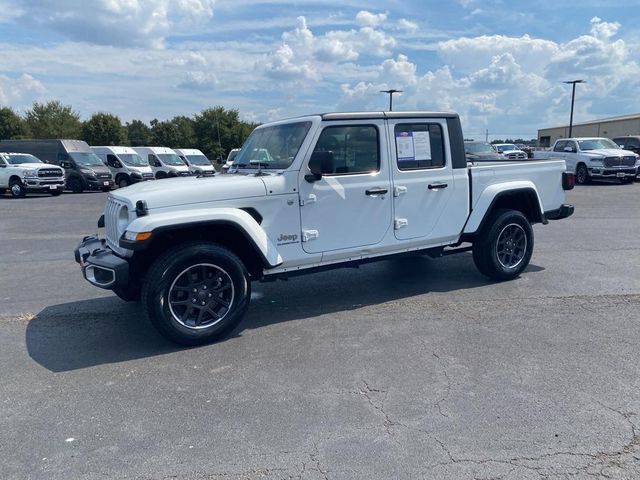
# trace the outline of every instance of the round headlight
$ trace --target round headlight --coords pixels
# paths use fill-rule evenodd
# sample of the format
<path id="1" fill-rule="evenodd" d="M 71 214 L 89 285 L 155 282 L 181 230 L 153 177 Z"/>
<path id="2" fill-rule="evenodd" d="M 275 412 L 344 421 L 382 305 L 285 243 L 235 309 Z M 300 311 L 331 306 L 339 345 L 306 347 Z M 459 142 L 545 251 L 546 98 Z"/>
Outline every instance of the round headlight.
<path id="1" fill-rule="evenodd" d="M 117 221 L 118 229 L 118 233 L 124 232 L 129 223 L 128 207 L 124 206 L 119 210 L 118 215 Z"/>

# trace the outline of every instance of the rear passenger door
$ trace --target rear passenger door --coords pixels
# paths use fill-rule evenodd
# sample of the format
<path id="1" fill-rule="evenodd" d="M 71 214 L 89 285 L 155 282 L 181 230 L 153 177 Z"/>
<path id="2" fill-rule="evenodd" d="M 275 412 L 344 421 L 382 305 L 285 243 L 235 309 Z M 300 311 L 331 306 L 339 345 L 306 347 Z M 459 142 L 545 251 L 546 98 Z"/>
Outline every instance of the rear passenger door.
<path id="1" fill-rule="evenodd" d="M 459 208 L 458 202 L 463 203 L 462 199 L 455 199 L 454 194 L 454 181 L 450 155 L 446 146 L 447 124 L 445 120 L 433 119 L 424 120 L 414 119 L 388 120 L 388 136 L 390 140 L 394 211 L 394 226 L 395 237 L 400 240 L 419 239 L 430 239 L 435 243 L 458 235 L 466 218 L 466 210 Z"/>

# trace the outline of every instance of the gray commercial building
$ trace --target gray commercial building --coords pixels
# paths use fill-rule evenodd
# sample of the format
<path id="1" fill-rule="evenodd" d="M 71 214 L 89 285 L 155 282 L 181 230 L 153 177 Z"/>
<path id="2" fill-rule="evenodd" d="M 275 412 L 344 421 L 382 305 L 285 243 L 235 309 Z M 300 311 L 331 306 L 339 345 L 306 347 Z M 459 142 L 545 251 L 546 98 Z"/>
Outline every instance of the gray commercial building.
<path id="1" fill-rule="evenodd" d="M 572 135 L 575 137 L 605 137 L 610 138 L 628 135 L 640 135 L 640 113 L 636 114 L 607 118 L 585 122 L 574 123 Z M 557 139 L 569 137 L 569 125 L 556 127 L 542 129 L 538 130 L 538 145 L 542 147 L 548 147 L 554 144 Z"/>

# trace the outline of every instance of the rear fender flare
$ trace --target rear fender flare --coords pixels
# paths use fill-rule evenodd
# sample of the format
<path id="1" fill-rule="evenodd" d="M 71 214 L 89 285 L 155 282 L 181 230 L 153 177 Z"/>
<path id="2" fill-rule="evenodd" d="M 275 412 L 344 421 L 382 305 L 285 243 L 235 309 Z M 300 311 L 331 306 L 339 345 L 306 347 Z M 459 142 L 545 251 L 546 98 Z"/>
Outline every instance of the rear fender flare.
<path id="1" fill-rule="evenodd" d="M 490 185 L 483 191 L 478 199 L 473 206 L 472 212 L 462 234 L 473 234 L 480 231 L 484 222 L 496 204 L 500 199 L 511 195 L 520 194 L 525 194 L 530 198 L 534 198 L 534 207 L 537 207 L 535 214 L 534 222 L 547 223 L 544 213 L 544 209 L 537 190 L 534 183 L 529 181 L 519 181 L 506 184 L 498 184 Z"/>

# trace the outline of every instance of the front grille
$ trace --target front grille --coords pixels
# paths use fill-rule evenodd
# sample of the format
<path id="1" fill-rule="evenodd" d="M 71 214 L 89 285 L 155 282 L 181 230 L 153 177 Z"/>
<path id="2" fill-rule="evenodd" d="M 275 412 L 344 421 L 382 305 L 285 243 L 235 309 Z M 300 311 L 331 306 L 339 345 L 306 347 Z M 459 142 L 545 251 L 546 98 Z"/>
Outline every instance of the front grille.
<path id="1" fill-rule="evenodd" d="M 40 169 L 38 172 L 38 177 L 59 177 L 63 176 L 63 174 L 62 170 L 56 169 Z"/>
<path id="2" fill-rule="evenodd" d="M 180 172 L 179 175 L 182 176 L 190 176 L 190 173 L 188 172 Z"/>
<path id="3" fill-rule="evenodd" d="M 153 173 L 142 173 L 143 178 L 154 178 L 154 177 Z"/>
<path id="4" fill-rule="evenodd" d="M 119 239 L 124 232 L 119 230 L 118 225 L 118 219 L 122 208 L 126 208 L 126 205 L 110 197 L 108 198 L 104 213 L 106 239 L 109 246 L 115 251 L 122 254 L 123 250 L 119 246 Z"/>
<path id="5" fill-rule="evenodd" d="M 100 173 L 95 175 L 98 177 L 96 178 L 101 179 L 111 179 L 112 177 L 113 176 L 109 173 Z"/>
<path id="6" fill-rule="evenodd" d="M 522 153 L 509 153 L 511 154 L 507 154 L 507 158 L 510 159 L 514 160 L 517 159 L 525 159 L 527 158 L 526 154 Z"/>
<path id="7" fill-rule="evenodd" d="M 629 156 L 622 156 L 618 157 L 606 157 L 603 163 L 605 167 L 631 167 L 635 166 L 635 161 L 636 163 L 635 157 Z"/>

